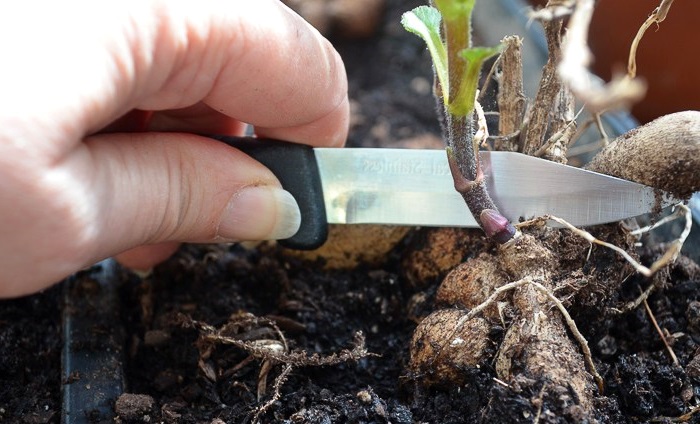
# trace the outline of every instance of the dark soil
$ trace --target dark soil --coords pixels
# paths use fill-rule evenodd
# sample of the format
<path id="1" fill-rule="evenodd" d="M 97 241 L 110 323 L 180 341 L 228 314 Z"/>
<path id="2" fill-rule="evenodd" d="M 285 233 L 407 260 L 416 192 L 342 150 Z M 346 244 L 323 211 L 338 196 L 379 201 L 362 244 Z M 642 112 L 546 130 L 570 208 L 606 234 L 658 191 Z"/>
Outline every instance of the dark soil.
<path id="1" fill-rule="evenodd" d="M 61 376 L 60 359 L 62 342 L 61 338 L 60 287 L 55 287 L 43 293 L 19 299 L 0 302 L 0 422 L 49 423 L 59 422 L 61 409 Z"/>
<path id="2" fill-rule="evenodd" d="M 403 262 L 424 230 L 413 232 L 378 265 L 363 265 L 351 270 L 325 270 L 322 261 L 306 263 L 273 246 L 187 246 L 144 281 L 124 271 L 119 280 L 122 304 L 122 324 L 127 329 L 126 364 L 126 392 L 148 397 L 125 397 L 118 405 L 120 422 L 206 423 L 248 423 L 275 392 L 275 380 L 285 369 L 280 361 L 272 362 L 266 378 L 258 378 L 264 361 L 250 346 L 264 340 L 279 344 L 280 338 L 274 327 L 280 328 L 291 351 L 308 353 L 305 364 L 294 366 L 279 390 L 279 399 L 258 418 L 264 423 L 403 423 L 538 422 L 577 422 L 565 395 L 544 397 L 530 384 L 500 384 L 491 364 L 471 371 L 465 385 L 442 388 L 421 388 L 408 373 L 409 343 L 418 317 L 431 307 L 437 281 L 423 289 L 421 297 L 406 276 Z M 700 268 L 683 257 L 659 281 L 664 285 L 648 299 L 660 327 L 670 334 L 680 366 L 673 365 L 643 306 L 624 314 L 592 317 L 572 306 L 572 313 L 593 351 L 594 359 L 606 383 L 606 394 L 595 399 L 599 423 L 649 422 L 660 417 L 679 417 L 690 411 L 700 395 L 700 356 L 696 357 L 700 335 Z M 336 41 L 348 69 L 354 112 L 349 146 L 424 146 L 434 144 L 439 130 L 432 99 L 430 62 L 421 40 L 404 32 L 399 23 L 400 13 L 424 2 L 390 0 L 384 26 L 377 37 L 366 41 Z M 61 382 L 61 286 L 30 297 L 0 302 L 0 422 L 58 423 L 60 419 Z M 325 366 L 314 365 L 329 356 L 353 349 L 358 331 L 363 333 L 370 355 Z M 620 303 L 633 300 L 650 282 L 633 276 L 624 283 L 613 301 Z M 204 338 L 229 323 L 219 334 L 249 345 L 248 349 Z M 489 334 L 496 343 L 503 335 L 504 329 L 497 326 Z M 654 251 L 641 258 L 648 264 L 659 252 Z M 267 389 L 258 400 L 261 381 L 266 381 Z M 700 422 L 699 418 L 690 415 L 689 422 Z"/>

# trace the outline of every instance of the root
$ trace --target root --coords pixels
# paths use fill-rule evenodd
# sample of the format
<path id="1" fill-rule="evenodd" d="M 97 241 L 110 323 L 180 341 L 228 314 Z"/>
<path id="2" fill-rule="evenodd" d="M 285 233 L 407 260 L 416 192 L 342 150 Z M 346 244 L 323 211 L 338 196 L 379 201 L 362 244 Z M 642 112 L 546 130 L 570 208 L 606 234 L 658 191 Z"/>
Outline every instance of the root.
<path id="1" fill-rule="evenodd" d="M 674 423 L 680 423 L 689 422 L 696 413 L 700 412 L 700 405 L 692 408 L 690 411 L 683 415 L 678 417 L 657 417 L 650 420 L 650 422 L 654 422 L 665 423 L 669 422 Z"/>
<path id="2" fill-rule="evenodd" d="M 655 261 L 650 267 L 646 267 L 634 259 L 631 255 L 621 248 L 610 243 L 598 239 L 588 232 L 578 228 L 560 218 L 553 216 L 546 217 L 546 219 L 554 221 L 591 243 L 600 245 L 608 248 L 618 253 L 628 262 L 633 266 L 635 270 L 646 277 L 650 277 L 661 269 L 675 261 L 678 256 L 685 241 L 690 233 L 692 226 L 692 219 L 691 210 L 683 204 L 678 204 L 672 219 L 663 220 L 657 225 L 649 227 L 649 229 L 654 228 L 659 225 L 680 217 L 685 217 L 686 223 L 683 231 L 680 236 L 676 240 L 672 242 L 669 248 L 663 256 Z"/>
<path id="3" fill-rule="evenodd" d="M 202 335 L 201 340 L 205 342 L 215 343 L 235 346 L 258 358 L 262 358 L 297 367 L 310 366 L 325 366 L 336 365 L 345 362 L 359 360 L 372 354 L 366 350 L 365 343 L 365 338 L 363 332 L 357 332 L 354 337 L 354 346 L 351 350 L 345 349 L 337 353 L 333 353 L 327 356 L 323 356 L 316 353 L 310 354 L 304 351 L 291 351 L 287 352 L 282 349 L 273 348 L 251 341 L 245 341 L 231 337 L 219 335 L 215 329 L 212 333 Z M 191 321 L 205 331 L 213 327 L 204 324 Z"/>
<path id="4" fill-rule="evenodd" d="M 272 320 L 245 313 L 233 315 L 231 321 L 218 329 L 208 324 L 193 319 L 184 315 L 178 316 L 182 326 L 195 328 L 201 333 L 197 343 L 204 354 L 199 355 L 208 358 L 212 351 L 212 347 L 218 344 L 235 346 L 248 353 L 251 357 L 262 361 L 258 384 L 258 398 L 266 385 L 266 379 L 270 369 L 276 364 L 283 364 L 283 369 L 274 381 L 274 391 L 270 400 L 254 410 L 253 423 L 259 422 L 259 418 L 273 406 L 281 397 L 280 391 L 292 370 L 298 367 L 334 365 L 350 361 L 357 361 L 373 354 L 369 353 L 365 346 L 365 338 L 363 332 L 358 332 L 354 335 L 353 348 L 323 356 L 316 353 L 310 354 L 304 351 L 289 351 L 283 334 Z M 267 333 L 258 330 L 265 327 L 272 328 L 277 339 L 267 339 L 255 338 Z M 216 374 L 212 368 L 210 374 L 216 381 Z M 253 362 L 249 359 L 245 359 L 243 365 Z"/>
<path id="5" fill-rule="evenodd" d="M 294 369 L 294 366 L 287 364 L 281 372 L 276 378 L 274 384 L 274 391 L 272 397 L 263 405 L 257 408 L 253 417 L 252 422 L 253 424 L 257 424 L 259 422 L 261 416 L 269 410 L 273 406 L 275 402 L 279 401 L 281 397 L 281 387 L 283 386 L 292 370 Z"/>
<path id="6" fill-rule="evenodd" d="M 595 0 L 577 0 L 575 9 L 571 15 L 567 29 L 567 36 L 562 45 L 562 59 L 558 67 L 559 75 L 564 83 L 570 87 L 578 99 L 584 102 L 591 111 L 598 112 L 624 107 L 628 107 L 642 98 L 646 91 L 646 85 L 637 79 L 617 77 L 603 87 L 598 86 L 593 75 L 588 69 L 592 56 L 587 44 L 589 24 L 593 13 Z"/>
<path id="7" fill-rule="evenodd" d="M 665 20 L 669 10 L 674 0 L 661 0 L 660 5 L 656 8 L 639 29 L 631 45 L 628 62 L 628 72 L 627 74 L 628 78 L 635 78 L 637 69 L 636 62 L 636 54 L 639 44 L 645 33 L 651 25 L 656 24 L 657 25 Z"/>
<path id="8" fill-rule="evenodd" d="M 641 295 L 634 300 L 625 304 L 622 308 L 618 308 L 612 309 L 612 312 L 617 315 L 620 315 L 631 311 L 638 308 L 641 304 L 645 302 L 654 290 L 656 286 L 652 284 L 643 291 Z"/>
<path id="9" fill-rule="evenodd" d="M 673 350 L 667 341 L 665 336 L 664 336 L 663 332 L 659 326 L 657 321 L 646 299 L 644 299 L 643 303 L 647 313 L 655 329 L 659 335 L 672 361 L 675 366 L 679 366 L 678 360 Z"/>

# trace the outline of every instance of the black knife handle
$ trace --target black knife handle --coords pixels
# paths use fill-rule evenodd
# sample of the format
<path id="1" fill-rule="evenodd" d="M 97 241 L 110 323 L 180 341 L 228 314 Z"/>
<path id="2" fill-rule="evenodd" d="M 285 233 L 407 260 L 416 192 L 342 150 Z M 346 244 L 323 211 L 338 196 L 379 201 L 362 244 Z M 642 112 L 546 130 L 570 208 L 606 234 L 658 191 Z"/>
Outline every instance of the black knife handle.
<path id="1" fill-rule="evenodd" d="M 241 150 L 261 163 L 271 170 L 279 180 L 285 190 L 292 194 L 299 206 L 301 214 L 301 225 L 299 231 L 292 237 L 278 241 L 282 246 L 293 249 L 304 250 L 311 250 L 319 247 L 327 240 L 328 230 L 322 186 L 317 164 L 313 149 L 309 146 L 293 143 L 267 139 L 260 139 L 249 137 L 219 136 L 210 136 L 213 138 Z"/>

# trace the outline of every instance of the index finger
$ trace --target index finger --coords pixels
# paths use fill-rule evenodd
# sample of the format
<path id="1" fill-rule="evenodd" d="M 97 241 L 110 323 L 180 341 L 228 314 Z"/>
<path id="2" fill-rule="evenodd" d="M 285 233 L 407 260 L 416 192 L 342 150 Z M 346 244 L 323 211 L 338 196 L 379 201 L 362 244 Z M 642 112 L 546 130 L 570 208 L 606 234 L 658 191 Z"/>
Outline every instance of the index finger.
<path id="1" fill-rule="evenodd" d="M 1 28 L 7 39 L 1 48 L 10 66 L 0 84 L 3 99 L 0 116 L 21 132 L 14 140 L 19 148 L 36 150 L 47 163 L 56 163 L 86 137 L 134 109 L 161 111 L 187 108 L 203 101 L 217 114 L 259 126 L 261 134 L 313 145 L 339 145 L 345 139 L 348 123 L 347 81 L 342 61 L 331 45 L 312 27 L 278 0 L 232 1 L 208 0 L 128 0 L 104 3 L 81 0 L 68 0 L 68 4 L 44 1 L 45 12 L 37 16 L 32 2 L 19 2 L 0 16 Z M 41 32 L 25 22 L 34 22 Z M 84 12 L 76 15 L 76 8 Z"/>
<path id="2" fill-rule="evenodd" d="M 259 0 L 254 2 L 216 2 L 217 10 L 203 16 L 199 3 L 197 7 L 199 18 L 191 13 L 171 14 L 172 31 L 176 33 L 179 26 L 184 26 L 188 42 L 186 48 L 176 54 L 176 62 L 185 65 L 176 68 L 157 90 L 141 100 L 139 107 L 158 110 L 190 105 L 202 99 L 214 111 L 254 125 L 259 135 L 319 146 L 336 146 L 344 143 L 347 133 L 349 111 L 347 93 L 347 80 L 342 60 L 330 43 L 305 21 L 277 0 Z"/>

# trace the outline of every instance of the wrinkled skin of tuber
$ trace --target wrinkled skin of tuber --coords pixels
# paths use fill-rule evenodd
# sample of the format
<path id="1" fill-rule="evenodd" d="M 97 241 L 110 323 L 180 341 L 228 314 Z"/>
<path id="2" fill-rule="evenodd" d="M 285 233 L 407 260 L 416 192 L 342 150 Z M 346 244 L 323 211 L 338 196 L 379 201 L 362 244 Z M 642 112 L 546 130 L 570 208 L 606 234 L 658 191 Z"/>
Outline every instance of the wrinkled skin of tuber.
<path id="1" fill-rule="evenodd" d="M 682 200 L 686 200 L 695 192 L 700 190 L 700 111 L 684 111 L 663 116 L 643 126 L 633 130 L 619 137 L 603 149 L 585 168 L 591 170 L 633 181 L 663 190 Z"/>

